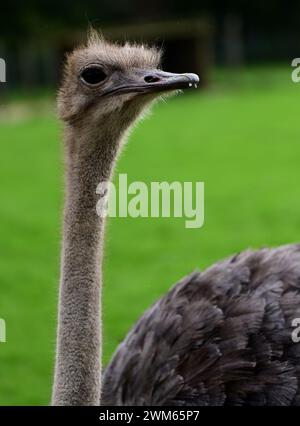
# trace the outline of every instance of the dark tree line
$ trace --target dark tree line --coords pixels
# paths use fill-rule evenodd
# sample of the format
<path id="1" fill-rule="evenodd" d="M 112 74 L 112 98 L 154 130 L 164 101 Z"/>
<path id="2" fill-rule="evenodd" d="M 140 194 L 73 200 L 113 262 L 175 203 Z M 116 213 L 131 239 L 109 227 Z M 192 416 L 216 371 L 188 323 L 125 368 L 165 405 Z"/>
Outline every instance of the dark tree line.
<path id="1" fill-rule="evenodd" d="M 82 1 L 68 0 L 28 0 L 24 1 L 18 0 L 4 1 L 1 6 L 0 35 L 11 40 L 21 37 L 34 37 L 38 36 L 47 37 L 49 33 L 58 30 L 70 28 L 86 28 L 88 22 L 99 26 L 110 23 L 143 21 L 151 19 L 178 18 L 192 16 L 196 14 L 208 13 L 216 19 L 217 23 L 222 21 L 225 16 L 230 13 L 241 15 L 245 24 L 245 31 L 252 31 L 255 27 L 258 31 L 275 32 L 279 29 L 287 32 L 298 31 L 300 15 L 300 1 L 289 2 L 281 0 L 265 1 L 248 1 L 238 0 L 232 1 L 200 0 L 152 0 L 148 2 L 140 0 L 86 0 Z"/>

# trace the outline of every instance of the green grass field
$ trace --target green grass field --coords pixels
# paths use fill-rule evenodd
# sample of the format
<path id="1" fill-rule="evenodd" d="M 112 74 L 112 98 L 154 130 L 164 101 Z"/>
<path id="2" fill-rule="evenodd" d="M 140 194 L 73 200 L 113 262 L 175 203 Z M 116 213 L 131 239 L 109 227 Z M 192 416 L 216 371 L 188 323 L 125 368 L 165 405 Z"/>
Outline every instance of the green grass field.
<path id="1" fill-rule="evenodd" d="M 117 173 L 127 172 L 129 181 L 205 181 L 205 223 L 202 229 L 185 229 L 183 219 L 133 219 L 129 218 L 109 219 L 105 254 L 104 291 L 104 358 L 106 362 L 131 325 L 143 311 L 181 277 L 196 268 L 202 269 L 218 259 L 248 247 L 283 244 L 300 240 L 300 193 L 299 88 L 290 81 L 290 69 L 279 68 L 251 69 L 246 72 L 231 74 L 222 72 L 215 77 L 217 82 L 209 92 L 196 92 L 177 97 L 155 107 L 152 116 L 137 127 L 118 164 Z M 60 135 L 60 126 L 54 118 L 34 116 L 9 123 L 0 122 L 0 169 L 0 317 L 7 321 L 7 342 L 0 344 L 0 405 L 48 404 L 50 399 L 55 339 L 57 286 L 59 270 L 60 226 L 63 192 Z"/>

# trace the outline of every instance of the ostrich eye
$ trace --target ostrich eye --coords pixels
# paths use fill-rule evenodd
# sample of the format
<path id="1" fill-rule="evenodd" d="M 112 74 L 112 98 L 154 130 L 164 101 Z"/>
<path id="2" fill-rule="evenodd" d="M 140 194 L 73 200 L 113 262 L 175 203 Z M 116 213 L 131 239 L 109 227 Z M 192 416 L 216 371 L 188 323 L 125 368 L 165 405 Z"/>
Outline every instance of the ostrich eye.
<path id="1" fill-rule="evenodd" d="M 98 66 L 90 66 L 82 71 L 81 74 L 81 78 L 83 82 L 89 85 L 96 85 L 102 82 L 106 79 L 107 75 L 103 70 L 103 69 Z"/>

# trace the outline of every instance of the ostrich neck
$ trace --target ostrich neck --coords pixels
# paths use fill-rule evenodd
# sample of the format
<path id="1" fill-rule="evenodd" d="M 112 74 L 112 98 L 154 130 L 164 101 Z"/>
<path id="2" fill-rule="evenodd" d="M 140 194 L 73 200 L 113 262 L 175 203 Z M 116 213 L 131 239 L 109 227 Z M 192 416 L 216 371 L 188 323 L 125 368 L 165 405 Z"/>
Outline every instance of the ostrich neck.
<path id="1" fill-rule="evenodd" d="M 57 335 L 57 349 L 55 373 L 52 404 L 57 405 L 100 405 L 101 363 L 101 276 L 102 244 L 104 229 L 104 220 L 97 215 L 96 206 L 99 197 L 96 193 L 98 182 L 110 179 L 116 155 L 117 137 L 112 135 L 87 133 L 79 128 L 66 128 L 66 196 L 64 213 L 59 306 L 59 319 Z"/>

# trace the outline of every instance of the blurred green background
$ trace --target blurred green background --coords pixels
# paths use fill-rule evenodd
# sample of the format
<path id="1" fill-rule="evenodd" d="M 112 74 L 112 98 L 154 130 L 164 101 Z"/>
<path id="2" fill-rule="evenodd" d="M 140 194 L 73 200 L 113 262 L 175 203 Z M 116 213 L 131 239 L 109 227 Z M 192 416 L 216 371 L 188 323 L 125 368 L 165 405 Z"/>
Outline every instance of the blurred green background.
<path id="1" fill-rule="evenodd" d="M 265 43 L 259 42 L 256 49 L 249 50 L 244 42 L 258 27 L 247 26 L 247 16 L 237 21 L 246 24 L 233 37 L 240 47 L 225 55 L 225 48 L 220 45 L 220 14 L 210 11 L 215 20 L 215 29 L 209 51 L 215 59 L 204 65 L 207 76 L 206 89 L 186 93 L 155 106 L 153 114 L 137 127 L 119 161 L 116 173 L 128 173 L 128 181 L 205 181 L 205 225 L 199 229 L 185 229 L 184 219 L 151 219 L 111 218 L 108 223 L 104 268 L 104 362 L 108 361 L 114 349 L 140 314 L 178 279 L 196 268 L 202 269 L 221 258 L 246 248 L 283 244 L 299 240 L 300 218 L 299 177 L 299 87 L 291 81 L 291 68 L 287 53 L 281 45 L 276 64 L 273 57 L 263 61 L 259 54 Z M 22 79 L 22 65 L 19 74 L 14 76 L 11 84 L 1 85 L 0 124 L 0 317 L 7 321 L 7 342 L 0 345 L 0 405 L 35 405 L 48 404 L 50 400 L 54 356 L 63 186 L 61 127 L 55 116 L 55 86 L 32 79 L 29 86 Z M 26 25 L 18 27 L 21 35 L 24 28 L 35 29 L 40 16 L 26 12 Z M 69 24 L 71 35 L 78 24 L 81 29 L 86 23 L 86 19 L 76 20 Z M 46 32 L 51 33 L 56 24 L 49 16 Z M 8 45 L 17 46 L 16 39 L 7 35 Z M 113 22 L 113 17 L 107 12 L 107 22 Z M 194 60 L 191 52 L 190 63 Z"/>

